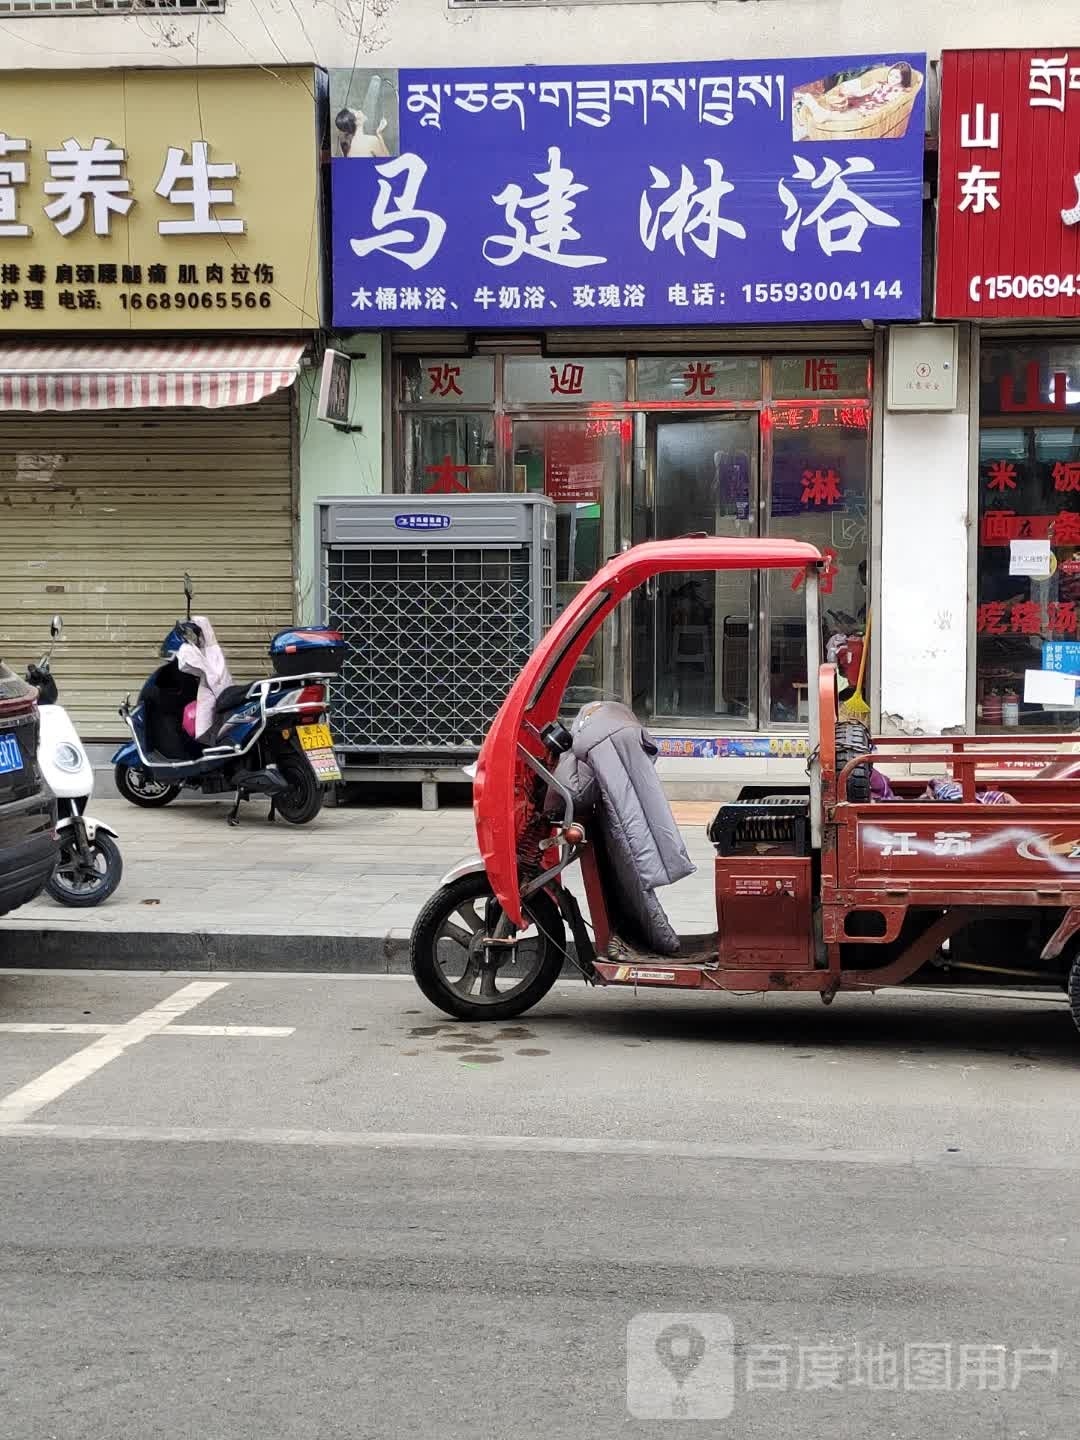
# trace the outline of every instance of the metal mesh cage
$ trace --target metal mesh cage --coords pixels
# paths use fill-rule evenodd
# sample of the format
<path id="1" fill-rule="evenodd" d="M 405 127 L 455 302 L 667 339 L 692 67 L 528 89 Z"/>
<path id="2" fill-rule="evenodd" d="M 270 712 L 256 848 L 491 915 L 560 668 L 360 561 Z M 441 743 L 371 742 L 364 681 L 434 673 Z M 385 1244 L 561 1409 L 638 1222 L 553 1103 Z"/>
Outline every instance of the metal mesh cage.
<path id="1" fill-rule="evenodd" d="M 68 16 L 115 15 L 146 12 L 153 14 L 181 14 L 224 13 L 226 0 L 0 0 L 0 17 L 31 16 L 37 18 L 45 16 Z"/>
<path id="2" fill-rule="evenodd" d="M 339 746 L 345 750 L 444 751 L 475 750 L 532 647 L 534 600 L 531 590 L 531 560 L 527 547 L 338 548 L 332 545 L 325 550 L 327 622 L 345 633 L 348 655 L 333 697 L 334 730 Z"/>

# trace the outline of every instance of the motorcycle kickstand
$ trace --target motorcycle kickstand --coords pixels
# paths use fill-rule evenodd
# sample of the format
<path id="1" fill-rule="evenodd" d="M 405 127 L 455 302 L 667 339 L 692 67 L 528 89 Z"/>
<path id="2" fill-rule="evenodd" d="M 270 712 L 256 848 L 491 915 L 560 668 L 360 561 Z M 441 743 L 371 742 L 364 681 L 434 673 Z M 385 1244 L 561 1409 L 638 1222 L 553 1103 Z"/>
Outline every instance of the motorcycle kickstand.
<path id="1" fill-rule="evenodd" d="M 240 821 L 239 817 L 239 813 L 242 802 L 248 797 L 242 789 L 238 789 L 235 802 L 229 814 L 227 822 L 229 826 L 234 827 L 239 826 Z"/>
<path id="2" fill-rule="evenodd" d="M 267 819 L 270 824 L 275 823 L 277 814 L 276 809 L 276 796 L 271 796 L 269 810 Z"/>

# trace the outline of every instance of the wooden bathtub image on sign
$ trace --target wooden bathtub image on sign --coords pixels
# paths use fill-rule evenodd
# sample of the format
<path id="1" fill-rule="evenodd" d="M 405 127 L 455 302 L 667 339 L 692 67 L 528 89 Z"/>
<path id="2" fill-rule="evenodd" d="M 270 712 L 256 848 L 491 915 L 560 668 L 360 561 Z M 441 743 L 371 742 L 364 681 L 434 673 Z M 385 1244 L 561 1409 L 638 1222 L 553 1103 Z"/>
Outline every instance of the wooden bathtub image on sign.
<path id="1" fill-rule="evenodd" d="M 891 64 L 883 63 L 850 72 L 838 72 L 797 88 L 792 93 L 792 128 L 795 141 L 857 141 L 902 138 L 907 132 L 916 101 L 924 83 L 924 75 L 905 59 Z"/>

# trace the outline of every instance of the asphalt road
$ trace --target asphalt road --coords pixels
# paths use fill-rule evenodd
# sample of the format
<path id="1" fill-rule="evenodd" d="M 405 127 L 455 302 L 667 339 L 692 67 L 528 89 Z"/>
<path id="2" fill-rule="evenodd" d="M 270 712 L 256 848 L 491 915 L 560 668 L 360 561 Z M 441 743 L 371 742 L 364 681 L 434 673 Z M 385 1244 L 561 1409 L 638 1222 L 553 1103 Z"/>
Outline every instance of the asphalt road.
<path id="1" fill-rule="evenodd" d="M 197 1436 L 202 1440 L 651 1435 L 1059 1439 L 1074 1432 L 1080 1381 L 1077 1352 L 1080 1041 L 1058 1001 L 894 996 L 821 1004 L 795 997 L 742 1001 L 587 993 L 567 984 L 523 1021 L 486 1031 L 444 1023 L 403 979 L 245 977 L 192 993 L 188 976 L 0 975 L 0 1436 L 14 1440 Z"/>

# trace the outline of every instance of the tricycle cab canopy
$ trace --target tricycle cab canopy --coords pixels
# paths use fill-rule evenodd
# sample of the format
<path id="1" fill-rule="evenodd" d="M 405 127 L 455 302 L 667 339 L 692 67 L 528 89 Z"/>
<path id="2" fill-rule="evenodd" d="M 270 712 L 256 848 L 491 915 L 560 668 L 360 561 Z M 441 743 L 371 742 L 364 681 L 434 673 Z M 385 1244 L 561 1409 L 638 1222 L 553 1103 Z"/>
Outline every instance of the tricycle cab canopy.
<path id="1" fill-rule="evenodd" d="M 540 760 L 545 752 L 538 731 L 557 716 L 573 670 L 595 633 L 623 599 L 653 576 L 668 572 L 768 569 L 804 571 L 806 577 L 808 672 L 815 676 L 820 657 L 817 577 L 825 562 L 816 546 L 800 541 L 760 538 L 691 537 L 640 544 L 614 557 L 588 582 L 550 628 L 517 677 L 490 728 L 480 753 L 474 785 L 474 808 L 478 840 L 488 878 L 503 909 L 514 923 L 522 924 L 516 841 L 531 806 L 522 800 L 523 749 Z M 811 750 L 817 738 L 817 690 L 811 684 Z"/>

